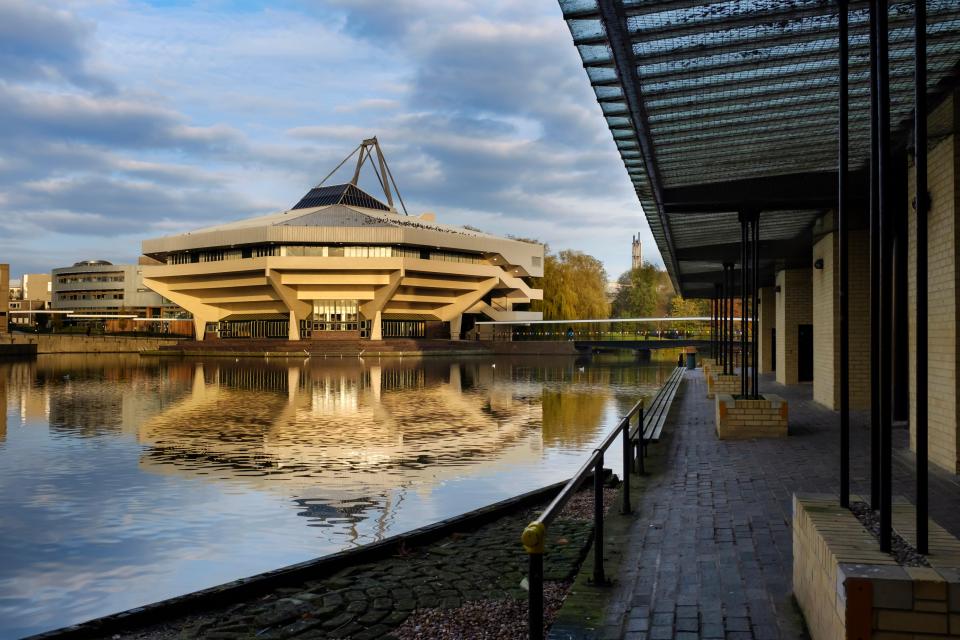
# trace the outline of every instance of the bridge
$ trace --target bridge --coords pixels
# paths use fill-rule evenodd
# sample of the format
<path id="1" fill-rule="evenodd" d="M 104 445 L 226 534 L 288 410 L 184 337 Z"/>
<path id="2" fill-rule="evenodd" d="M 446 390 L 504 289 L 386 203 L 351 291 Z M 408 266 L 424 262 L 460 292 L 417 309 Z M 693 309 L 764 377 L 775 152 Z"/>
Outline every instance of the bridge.
<path id="1" fill-rule="evenodd" d="M 494 340 L 515 341 L 572 341 L 578 350 L 626 350 L 645 351 L 691 347 L 706 349 L 710 346 L 710 325 L 712 317 L 658 317 L 562 320 L 496 321 L 482 321 L 475 323 L 479 331 Z"/>

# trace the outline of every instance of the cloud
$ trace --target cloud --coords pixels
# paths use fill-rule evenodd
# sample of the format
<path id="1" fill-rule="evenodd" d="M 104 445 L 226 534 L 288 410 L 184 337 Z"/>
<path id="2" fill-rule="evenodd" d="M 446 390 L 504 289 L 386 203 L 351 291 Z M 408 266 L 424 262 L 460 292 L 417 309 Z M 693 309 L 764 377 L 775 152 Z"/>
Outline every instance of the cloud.
<path id="1" fill-rule="evenodd" d="M 81 20 L 67 11 L 46 6 L 34 0 L 0 0 L 0 78 L 30 82 L 44 81 L 49 82 L 64 81 L 84 88 L 105 91 L 113 90 L 112 83 L 93 71 L 89 62 L 91 39 L 94 29 L 90 22 Z"/>

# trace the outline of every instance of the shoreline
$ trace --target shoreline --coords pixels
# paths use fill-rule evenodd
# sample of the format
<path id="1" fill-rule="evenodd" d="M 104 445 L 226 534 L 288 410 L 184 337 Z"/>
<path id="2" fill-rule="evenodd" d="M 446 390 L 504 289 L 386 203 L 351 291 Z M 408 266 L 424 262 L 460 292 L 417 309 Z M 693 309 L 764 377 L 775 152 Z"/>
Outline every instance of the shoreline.
<path id="1" fill-rule="evenodd" d="M 563 481 L 490 504 L 472 511 L 449 518 L 357 548 L 342 551 L 130 609 L 26 637 L 22 640 L 65 640 L 106 636 L 142 629 L 206 610 L 234 605 L 298 583 L 322 579 L 326 576 L 364 564 L 382 561 L 458 534 L 465 530 L 477 529 L 543 502 L 555 495 L 567 482 Z M 518 532 L 516 546 L 520 548 Z"/>

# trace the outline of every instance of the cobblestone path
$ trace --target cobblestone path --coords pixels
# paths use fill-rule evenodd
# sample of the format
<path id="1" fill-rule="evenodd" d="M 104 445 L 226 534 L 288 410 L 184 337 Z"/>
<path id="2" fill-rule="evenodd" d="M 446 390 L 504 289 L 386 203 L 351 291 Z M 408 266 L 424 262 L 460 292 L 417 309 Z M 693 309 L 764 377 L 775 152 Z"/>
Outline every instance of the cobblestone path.
<path id="1" fill-rule="evenodd" d="M 520 533 L 533 515 L 527 511 L 502 518 L 473 532 L 455 534 L 434 544 L 378 562 L 350 567 L 326 578 L 310 581 L 296 587 L 278 589 L 264 598 L 119 636 L 124 639 L 146 639 L 201 638 L 224 640 L 255 638 L 259 640 L 341 638 L 390 640 L 391 634 L 415 609 L 455 608 L 468 601 L 511 599 L 526 600 L 526 593 L 519 584 L 526 575 L 528 559 L 520 543 Z M 544 574 L 546 581 L 567 581 L 575 574 L 590 542 L 593 524 L 585 520 L 561 519 L 551 525 Z"/>
<path id="2" fill-rule="evenodd" d="M 633 640 L 700 639 L 794 639 L 806 637 L 802 619 L 792 599 L 792 493 L 797 492 L 837 493 L 839 477 L 839 415 L 813 402 L 811 385 L 781 386 L 764 376 L 760 389 L 784 396 L 789 401 L 790 437 L 778 439 L 720 442 L 714 434 L 714 404 L 706 398 L 702 371 L 689 372 L 673 406 L 658 456 L 663 456 L 660 475 L 655 476 L 640 498 L 639 518 L 631 525 L 631 539 L 621 582 L 612 591 L 603 636 Z M 931 516 L 957 536 L 960 532 L 960 487 L 955 476 L 933 468 L 930 481 Z M 853 491 L 869 496 L 869 418 L 865 413 L 852 416 L 851 438 Z M 894 493 L 913 499 L 913 457 L 907 446 L 906 430 L 894 431 Z"/>

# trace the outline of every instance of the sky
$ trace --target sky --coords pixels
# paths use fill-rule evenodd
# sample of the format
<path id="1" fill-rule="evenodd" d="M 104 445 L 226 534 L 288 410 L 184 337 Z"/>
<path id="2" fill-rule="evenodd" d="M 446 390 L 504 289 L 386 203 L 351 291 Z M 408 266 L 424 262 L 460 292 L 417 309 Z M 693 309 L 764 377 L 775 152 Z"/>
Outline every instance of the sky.
<path id="1" fill-rule="evenodd" d="M 540 239 L 553 250 L 576 249 L 601 259 L 611 280 L 630 267 L 631 235 L 640 232 L 645 259 L 663 265 L 555 0 L 395 0 L 257 1 L 249 0 L 76 1 L 0 0 L 0 262 L 11 263 L 11 278 L 95 258 L 119 263 L 136 261 L 141 240 L 289 208 L 365 138 L 377 135 L 410 214 L 433 211 L 440 222 L 476 227 L 490 233 Z M 350 179 L 347 168 L 334 178 Z"/>

